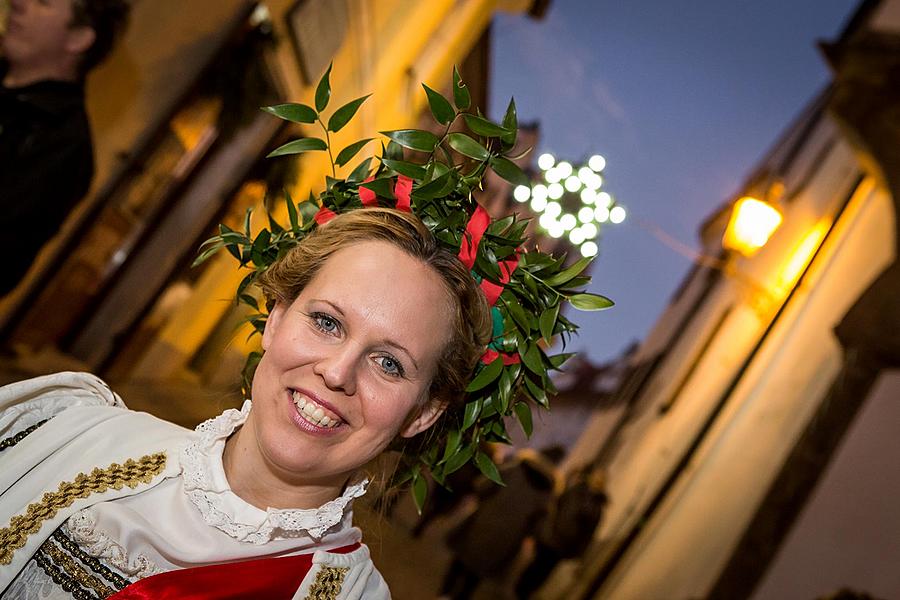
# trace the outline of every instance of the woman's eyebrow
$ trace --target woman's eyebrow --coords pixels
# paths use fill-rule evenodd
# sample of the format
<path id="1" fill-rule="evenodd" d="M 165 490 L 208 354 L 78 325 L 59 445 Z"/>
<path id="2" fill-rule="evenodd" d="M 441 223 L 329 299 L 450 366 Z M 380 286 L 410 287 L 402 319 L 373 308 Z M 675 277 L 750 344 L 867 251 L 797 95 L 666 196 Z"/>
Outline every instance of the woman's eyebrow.
<path id="1" fill-rule="evenodd" d="M 328 300 L 312 298 L 309 302 L 310 304 L 315 303 L 320 303 L 328 305 L 338 316 L 344 317 L 345 315 L 344 311 L 336 304 Z"/>

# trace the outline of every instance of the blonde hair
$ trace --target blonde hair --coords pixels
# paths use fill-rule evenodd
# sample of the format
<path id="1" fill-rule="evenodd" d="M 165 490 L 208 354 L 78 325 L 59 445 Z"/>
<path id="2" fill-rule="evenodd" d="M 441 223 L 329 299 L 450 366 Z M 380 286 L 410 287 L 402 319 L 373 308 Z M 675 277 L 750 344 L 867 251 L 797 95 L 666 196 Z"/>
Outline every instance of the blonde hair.
<path id="1" fill-rule="evenodd" d="M 290 305 L 315 276 L 332 254 L 344 248 L 363 241 L 382 241 L 390 243 L 433 268 L 440 277 L 454 306 L 451 336 L 442 354 L 429 390 L 430 398 L 446 402 L 449 410 L 460 403 L 475 366 L 490 339 L 491 331 L 491 314 L 486 299 L 464 264 L 451 252 L 440 245 L 422 221 L 412 214 L 388 208 L 367 208 L 341 214 L 311 232 L 296 246 L 270 266 L 257 281 L 267 297 L 269 311 L 278 302 Z"/>

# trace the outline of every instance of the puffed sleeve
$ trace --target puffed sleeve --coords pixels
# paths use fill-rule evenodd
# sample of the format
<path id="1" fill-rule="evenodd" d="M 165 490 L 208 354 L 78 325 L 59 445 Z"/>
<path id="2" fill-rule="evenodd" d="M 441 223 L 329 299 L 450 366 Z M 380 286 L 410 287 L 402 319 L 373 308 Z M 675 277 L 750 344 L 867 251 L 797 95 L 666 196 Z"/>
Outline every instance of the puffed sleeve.
<path id="1" fill-rule="evenodd" d="M 88 373 L 60 372 L 25 380 L 0 387 L 0 440 L 9 438 L 25 430 L 54 416 L 65 409 L 75 406 L 113 406 L 126 408 L 120 397 L 112 391 L 106 383 L 97 377 Z"/>

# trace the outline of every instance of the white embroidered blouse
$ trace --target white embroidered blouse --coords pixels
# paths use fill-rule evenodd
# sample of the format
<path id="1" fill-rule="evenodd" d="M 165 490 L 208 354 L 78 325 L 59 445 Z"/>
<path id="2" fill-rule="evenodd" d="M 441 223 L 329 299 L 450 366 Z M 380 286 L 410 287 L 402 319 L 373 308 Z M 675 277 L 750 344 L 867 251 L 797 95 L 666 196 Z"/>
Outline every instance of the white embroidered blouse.
<path id="1" fill-rule="evenodd" d="M 197 426 L 196 436 L 179 451 L 180 476 L 167 479 L 148 490 L 125 498 L 95 504 L 72 515 L 61 529 L 85 552 L 132 581 L 166 571 L 248 559 L 291 555 L 334 549 L 359 542 L 362 536 L 360 530 L 352 526 L 352 501 L 366 492 L 367 480 L 351 481 L 341 496 L 316 509 L 260 509 L 244 501 L 232 491 L 226 479 L 222 459 L 225 442 L 229 435 L 246 420 L 252 406 L 248 399 L 240 410 L 232 409 Z M 54 583 L 48 574 L 33 559 L 2 594 L 3 598 L 56 600 L 73 596 Z M 314 564 L 325 559 L 368 563 L 363 580 L 356 582 L 357 593 L 367 590 L 361 597 L 389 598 L 386 584 L 371 564 L 366 546 L 347 555 L 315 554 Z M 310 583 L 305 580 L 295 598 L 303 598 L 302 591 Z M 358 596 L 341 592 L 340 598 Z"/>

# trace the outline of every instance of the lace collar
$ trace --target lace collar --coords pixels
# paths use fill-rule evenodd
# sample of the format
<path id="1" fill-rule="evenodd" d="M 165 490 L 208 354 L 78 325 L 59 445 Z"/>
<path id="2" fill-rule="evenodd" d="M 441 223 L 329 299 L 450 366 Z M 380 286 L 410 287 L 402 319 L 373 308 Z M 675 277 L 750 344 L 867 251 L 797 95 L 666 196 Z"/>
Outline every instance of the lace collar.
<path id="1" fill-rule="evenodd" d="M 227 437 L 248 418 L 252 403 L 247 399 L 240 410 L 230 409 L 218 416 L 202 423 L 196 429 L 197 437 L 181 450 L 180 457 L 185 493 L 200 512 L 205 522 L 238 540 L 260 545 L 274 539 L 308 536 L 317 541 L 325 534 L 349 527 L 352 516 L 350 506 L 353 500 L 365 493 L 368 482 L 365 478 L 350 482 L 341 496 L 324 504 L 316 509 L 268 509 L 264 511 L 245 502 L 232 491 L 226 479 L 222 462 L 222 455 Z"/>

